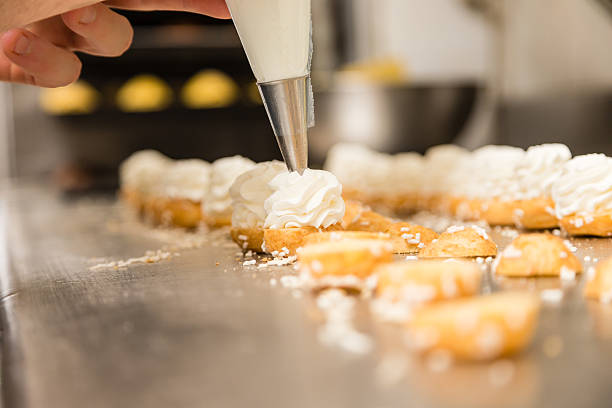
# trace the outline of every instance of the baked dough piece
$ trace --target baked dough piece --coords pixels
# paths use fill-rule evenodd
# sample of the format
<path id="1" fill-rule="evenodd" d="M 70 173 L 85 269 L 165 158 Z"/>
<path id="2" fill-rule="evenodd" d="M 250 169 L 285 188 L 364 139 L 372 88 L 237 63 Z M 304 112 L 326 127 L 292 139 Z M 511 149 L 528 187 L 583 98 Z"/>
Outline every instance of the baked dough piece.
<path id="1" fill-rule="evenodd" d="M 411 344 L 415 350 L 422 352 L 440 351 L 452 353 L 455 358 L 465 360 L 489 360 L 518 353 L 528 346 L 532 338 L 538 319 L 539 299 L 535 294 L 519 292 L 504 292 L 480 297 L 446 301 L 432 304 L 415 310 L 413 318 L 409 323 Z"/>
<path id="2" fill-rule="evenodd" d="M 342 220 L 342 225 L 345 229 L 356 221 L 361 217 L 362 213 L 366 211 L 370 211 L 369 207 L 366 206 L 360 202 L 354 201 L 348 200 L 350 201 L 345 201 L 345 214 Z"/>
<path id="3" fill-rule="evenodd" d="M 387 242 L 391 244 L 393 249 L 393 253 L 400 254 L 405 253 L 406 247 L 404 240 L 400 238 L 393 238 L 390 234 L 381 232 L 349 231 L 333 231 L 329 232 L 322 232 L 310 234 L 304 238 L 303 243 L 304 246 L 313 244 L 349 240 L 378 240 Z"/>
<path id="4" fill-rule="evenodd" d="M 232 227 L 230 234 L 234 242 L 240 246 L 244 251 L 249 250 L 257 252 L 263 252 L 264 232 L 264 228 L 240 228 Z"/>
<path id="5" fill-rule="evenodd" d="M 583 270 L 579 260 L 568 248 L 561 238 L 548 234 L 526 234 L 518 237 L 504 250 L 496 260 L 494 268 L 497 275 L 516 277 L 561 276 L 565 273 L 578 273 Z"/>
<path id="6" fill-rule="evenodd" d="M 473 296 L 477 294 L 480 287 L 482 272 L 476 263 L 462 261 L 448 262 L 432 260 L 423 260 L 410 262 L 400 262 L 380 266 L 376 270 L 378 281 L 376 296 L 394 302 L 419 303 L 444 300 L 458 297 Z"/>
<path id="7" fill-rule="evenodd" d="M 483 201 L 478 212 L 479 219 L 486 221 L 491 226 L 515 226 L 515 213 L 517 208 L 519 208 L 518 200 L 510 200 L 492 199 L 490 200 Z"/>
<path id="8" fill-rule="evenodd" d="M 211 228 L 221 228 L 231 226 L 232 224 L 231 218 L 232 218 L 231 214 L 229 215 L 225 215 L 217 214 L 213 215 L 209 214 L 204 214 L 203 218 L 207 225 Z"/>
<path id="9" fill-rule="evenodd" d="M 300 272 L 307 274 L 316 279 L 327 277 L 343 277 L 350 276 L 362 279 L 369 277 L 378 265 L 392 261 L 392 247 L 389 242 L 378 240 L 352 240 L 348 240 L 325 242 L 304 246 L 298 250 L 298 265 Z"/>
<path id="10" fill-rule="evenodd" d="M 313 227 L 300 227 L 276 229 L 264 229 L 263 236 L 263 247 L 264 252 L 272 254 L 281 254 L 287 256 L 291 256 L 295 255 L 298 248 L 304 246 L 304 240 L 307 236 L 317 232 L 332 231 L 338 231 L 343 230 L 339 223 L 324 229 L 320 229 Z"/>
<path id="11" fill-rule="evenodd" d="M 452 227 L 440 235 L 438 239 L 434 240 L 420 251 L 419 256 L 425 258 L 481 257 L 496 256 L 497 252 L 497 246 L 489 237 L 483 229 L 475 226 L 469 227 Z"/>
<path id="12" fill-rule="evenodd" d="M 425 245 L 429 244 L 434 240 L 438 238 L 438 234 L 429 228 L 404 222 L 397 222 L 390 225 L 385 231 L 389 235 L 395 240 L 400 240 L 403 244 L 399 249 L 398 253 L 418 253 Z"/>
<path id="13" fill-rule="evenodd" d="M 588 298 L 598 300 L 601 302 L 608 303 L 612 302 L 612 257 L 598 263 L 595 268 L 588 271 L 587 280 L 584 290 L 584 296 Z"/>
<path id="14" fill-rule="evenodd" d="M 363 211 L 359 217 L 346 227 L 346 231 L 355 231 L 378 232 L 385 232 L 391 227 L 394 222 L 393 220 L 389 218 L 372 211 Z"/>
<path id="15" fill-rule="evenodd" d="M 175 226 L 185 228 L 195 228 L 202 224 L 203 219 L 201 203 L 185 199 L 162 197 L 150 197 L 144 205 L 145 214 L 146 218 L 158 225 L 171 226 Z"/>
<path id="16" fill-rule="evenodd" d="M 559 220 L 559 226 L 571 236 L 591 236 L 608 237 L 612 236 L 612 210 L 591 214 L 578 214 L 564 217 Z"/>
<path id="17" fill-rule="evenodd" d="M 521 200 L 518 203 L 517 207 L 514 211 L 515 218 L 514 216 L 515 225 L 520 228 L 531 229 L 548 229 L 558 227 L 559 222 L 555 215 L 554 208 L 555 204 L 550 197 L 541 196 L 536 198 Z"/>

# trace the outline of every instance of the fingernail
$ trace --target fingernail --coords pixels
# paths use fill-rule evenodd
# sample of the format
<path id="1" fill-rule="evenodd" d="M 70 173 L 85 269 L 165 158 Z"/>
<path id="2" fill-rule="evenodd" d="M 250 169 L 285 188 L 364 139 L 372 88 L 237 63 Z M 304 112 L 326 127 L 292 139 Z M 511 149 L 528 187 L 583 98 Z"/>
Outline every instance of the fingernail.
<path id="1" fill-rule="evenodd" d="M 31 51 L 31 41 L 24 35 L 20 35 L 19 39 L 16 42 L 13 49 L 13 52 L 18 55 L 26 55 L 30 53 Z"/>
<path id="2" fill-rule="evenodd" d="M 95 7 L 87 7 L 83 9 L 79 22 L 81 24 L 90 24 L 94 22 L 96 18 L 97 14 Z"/>

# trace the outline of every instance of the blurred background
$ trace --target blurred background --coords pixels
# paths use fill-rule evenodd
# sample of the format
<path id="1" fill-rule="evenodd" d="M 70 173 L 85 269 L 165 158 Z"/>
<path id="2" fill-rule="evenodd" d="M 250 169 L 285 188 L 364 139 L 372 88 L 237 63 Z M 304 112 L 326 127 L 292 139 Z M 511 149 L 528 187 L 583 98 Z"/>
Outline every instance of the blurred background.
<path id="1" fill-rule="evenodd" d="M 592 152 L 612 153 L 612 0 L 312 0 L 315 54 L 313 64 L 317 124 L 310 136 L 311 160 L 314 166 L 321 165 L 330 146 L 340 141 L 357 141 L 389 153 L 413 150 L 423 152 L 434 144 L 455 143 L 471 148 L 492 143 L 526 146 L 552 141 L 567 143 L 576 154 Z M 239 153 L 258 161 L 281 158 L 233 24 L 187 13 L 125 13 L 135 26 L 134 47 L 118 60 L 85 56 L 82 80 L 71 87 L 45 91 L 31 87 L 0 84 L 0 177 L 47 178 L 67 190 L 115 189 L 118 164 L 136 149 L 155 148 L 174 158 L 197 157 L 210 160 Z"/>

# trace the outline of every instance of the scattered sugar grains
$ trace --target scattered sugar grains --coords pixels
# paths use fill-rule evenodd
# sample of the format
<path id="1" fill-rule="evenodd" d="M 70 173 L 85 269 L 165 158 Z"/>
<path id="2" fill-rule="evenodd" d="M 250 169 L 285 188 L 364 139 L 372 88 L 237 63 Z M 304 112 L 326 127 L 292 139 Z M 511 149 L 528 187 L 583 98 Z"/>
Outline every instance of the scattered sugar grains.
<path id="1" fill-rule="evenodd" d="M 161 250 L 155 251 L 147 251 L 144 256 L 129 259 L 125 260 L 114 261 L 106 263 L 97 264 L 89 268 L 89 270 L 94 271 L 104 270 L 111 269 L 121 269 L 126 268 L 133 265 L 138 265 L 156 263 L 170 259 L 174 256 L 178 256 L 178 254 L 165 251 Z"/>
<path id="2" fill-rule="evenodd" d="M 317 298 L 317 307 L 322 311 L 325 316 L 325 324 L 319 329 L 318 334 L 319 341 L 329 346 L 336 346 L 348 352 L 361 355 L 366 354 L 372 350 L 373 346 L 373 342 L 370 337 L 357 331 L 353 326 L 355 300 L 340 290 L 335 289 L 331 289 L 322 292 Z"/>

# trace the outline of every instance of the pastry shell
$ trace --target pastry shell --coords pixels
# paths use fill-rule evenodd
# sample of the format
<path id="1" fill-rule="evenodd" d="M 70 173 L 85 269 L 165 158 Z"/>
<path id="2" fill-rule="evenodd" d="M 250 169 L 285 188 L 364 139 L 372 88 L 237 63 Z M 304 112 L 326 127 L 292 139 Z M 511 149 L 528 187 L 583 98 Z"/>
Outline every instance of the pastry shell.
<path id="1" fill-rule="evenodd" d="M 514 355 L 527 347 L 532 339 L 537 323 L 539 311 L 539 299 L 535 294 L 519 292 L 504 292 L 484 296 L 439 302 L 416 309 L 412 319 L 409 323 L 411 345 L 415 350 L 426 353 L 434 351 L 451 353 L 453 357 L 462 360 L 490 360 L 505 356 Z"/>
<path id="2" fill-rule="evenodd" d="M 518 237 L 502 252 L 496 260 L 494 266 L 495 273 L 502 276 L 515 277 L 562 276 L 566 272 L 574 274 L 582 272 L 582 265 L 578 259 L 565 244 L 561 238 L 549 234 L 542 233 L 538 234 L 526 234 Z"/>

